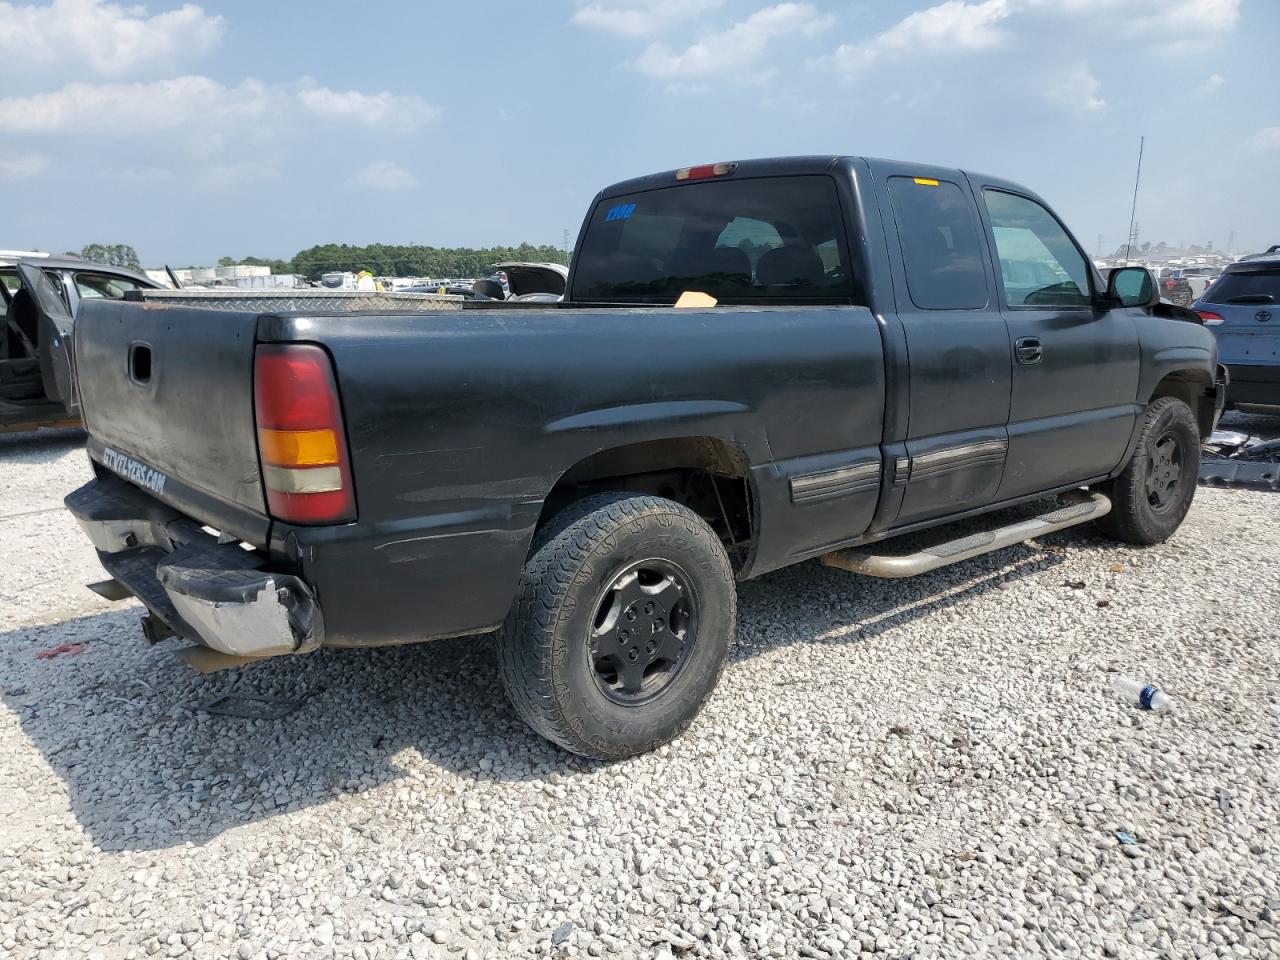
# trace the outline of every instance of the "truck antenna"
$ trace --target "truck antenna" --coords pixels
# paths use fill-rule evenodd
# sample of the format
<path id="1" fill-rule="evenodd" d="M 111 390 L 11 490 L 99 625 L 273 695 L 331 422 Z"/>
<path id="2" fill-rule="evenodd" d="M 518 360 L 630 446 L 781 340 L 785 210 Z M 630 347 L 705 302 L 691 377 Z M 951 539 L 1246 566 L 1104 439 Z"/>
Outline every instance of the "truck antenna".
<path id="1" fill-rule="evenodd" d="M 1126 267 L 1129 263 L 1130 253 L 1133 240 L 1133 230 L 1136 211 L 1136 204 L 1140 179 L 1142 158 L 1145 140 L 1144 136 L 1140 138 L 1140 144 L 1131 212 L 1128 239 L 1126 243 L 1125 262 Z"/>

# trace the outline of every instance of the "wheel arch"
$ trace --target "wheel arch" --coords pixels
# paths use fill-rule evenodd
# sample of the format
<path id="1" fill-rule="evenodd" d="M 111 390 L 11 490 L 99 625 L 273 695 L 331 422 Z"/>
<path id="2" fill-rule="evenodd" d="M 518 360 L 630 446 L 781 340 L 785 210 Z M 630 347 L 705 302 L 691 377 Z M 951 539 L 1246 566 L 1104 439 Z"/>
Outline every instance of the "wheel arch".
<path id="1" fill-rule="evenodd" d="M 754 486 L 749 455 L 740 443 L 714 435 L 701 434 L 645 440 L 614 445 L 586 454 L 561 472 L 542 503 L 535 531 L 542 530 L 551 519 L 575 501 L 607 490 L 660 496 L 685 505 L 704 518 L 727 545 L 745 549 L 753 542 L 758 525 L 758 498 Z M 735 558 L 735 565 L 741 570 L 746 554 Z"/>
<path id="2" fill-rule="evenodd" d="M 1212 376 L 1201 367 L 1176 369 L 1168 372 L 1153 388 L 1147 403 L 1152 403 L 1163 397 L 1172 397 L 1183 401 L 1191 410 L 1196 419 L 1202 441 L 1207 440 L 1214 427 L 1216 409 L 1216 385 Z"/>

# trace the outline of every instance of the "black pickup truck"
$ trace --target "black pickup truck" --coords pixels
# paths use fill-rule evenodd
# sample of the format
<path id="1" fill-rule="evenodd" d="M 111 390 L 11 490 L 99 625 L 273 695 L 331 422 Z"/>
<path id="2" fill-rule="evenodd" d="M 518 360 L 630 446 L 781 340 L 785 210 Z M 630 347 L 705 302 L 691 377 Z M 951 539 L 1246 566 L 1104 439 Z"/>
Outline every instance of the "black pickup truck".
<path id="1" fill-rule="evenodd" d="M 150 639 L 179 635 L 234 660 L 497 631 L 497 665 L 516 710 L 541 734 L 582 755 L 613 759 L 656 747 L 685 729 L 717 681 L 735 628 L 735 582 L 813 557 L 865 575 L 908 576 L 1089 519 L 1127 543 L 1154 544 L 1174 534 L 1194 497 L 1200 444 L 1220 414 L 1224 390 L 1212 335 L 1198 324 L 1164 316 L 1147 270 L 1117 269 L 1104 285 L 1080 246 L 1039 196 L 1008 181 L 933 166 L 829 156 L 709 164 L 622 182 L 598 194 L 581 229 L 562 304 L 475 303 L 452 313 L 354 315 L 222 313 L 144 303 L 85 303 L 74 334 L 76 369 L 96 479 L 66 498 L 113 577 L 98 589 L 143 600 Z M 907 553 L 876 546 L 887 538 L 1043 498 L 1034 516 Z"/>

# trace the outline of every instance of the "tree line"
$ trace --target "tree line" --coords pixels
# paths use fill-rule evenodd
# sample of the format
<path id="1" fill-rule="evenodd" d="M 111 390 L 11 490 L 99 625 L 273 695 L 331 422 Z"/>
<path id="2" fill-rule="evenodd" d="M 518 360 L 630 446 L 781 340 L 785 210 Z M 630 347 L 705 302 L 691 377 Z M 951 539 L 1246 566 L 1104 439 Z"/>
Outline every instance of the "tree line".
<path id="1" fill-rule="evenodd" d="M 317 245 L 299 252 L 290 261 L 248 256 L 239 258 L 224 257 L 218 263 L 225 265 L 239 263 L 271 267 L 272 273 L 296 273 L 314 281 L 324 273 L 344 271 L 357 272 L 365 270 L 379 276 L 412 276 L 438 278 L 479 277 L 487 274 L 495 263 L 506 261 L 529 261 L 568 264 L 568 259 L 563 250 L 550 244 L 538 245 L 523 243 L 517 246 L 504 246 L 485 248 L 444 248 L 431 246 L 374 244 L 363 246 L 340 244 Z"/>
<path id="2" fill-rule="evenodd" d="M 101 244 L 95 243 L 87 245 L 78 251 L 67 251 L 67 256 L 77 257 L 97 263 L 125 268 L 140 272 L 142 268 L 135 250 L 132 246 L 125 244 Z"/>
<path id="3" fill-rule="evenodd" d="M 549 262 L 567 264 L 568 258 L 563 250 L 553 245 L 522 244 L 484 248 L 446 248 L 429 246 L 372 244 L 365 246 L 338 244 L 317 245 L 301 251 L 289 260 L 249 256 L 237 258 L 226 256 L 219 259 L 218 265 L 248 264 L 268 267 L 276 274 L 300 274 L 312 281 L 329 272 L 366 270 L 378 276 L 409 276 L 439 278 L 480 277 L 486 275 L 494 264 L 505 261 Z M 134 248 L 125 244 L 89 244 L 79 251 L 70 251 L 68 255 L 106 264 L 140 270 L 141 266 Z"/>

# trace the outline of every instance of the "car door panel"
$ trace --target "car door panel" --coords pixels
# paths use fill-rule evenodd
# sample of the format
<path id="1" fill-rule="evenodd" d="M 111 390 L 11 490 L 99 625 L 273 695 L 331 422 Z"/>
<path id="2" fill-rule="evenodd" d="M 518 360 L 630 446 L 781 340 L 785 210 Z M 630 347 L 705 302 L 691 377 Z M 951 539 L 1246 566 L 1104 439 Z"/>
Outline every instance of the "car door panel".
<path id="1" fill-rule="evenodd" d="M 1009 467 L 996 499 L 1005 500 L 1109 473 L 1116 466 L 1128 443 L 1136 414 L 1135 395 L 1140 359 L 1136 325 L 1125 309 L 1097 313 L 1088 309 L 1055 311 L 1010 311 L 1005 314 L 1012 343 L 1034 338 L 1040 345 L 1041 360 L 1033 363 L 1014 362 L 1012 380 Z"/>
<path id="2" fill-rule="evenodd" d="M 906 489 L 898 516 L 899 525 L 939 515 L 958 512 L 991 502 L 996 496 L 1002 480 L 1009 443 L 1004 426 L 1000 425 L 964 431 L 953 431 L 939 436 L 909 440 L 910 463 Z"/>
<path id="3" fill-rule="evenodd" d="M 909 410 L 904 455 L 894 465 L 894 481 L 903 494 L 891 526 L 901 526 L 984 506 L 995 498 L 1004 471 L 1011 378 L 1010 343 L 994 292 L 994 280 L 974 200 L 967 184 L 956 172 L 912 165 L 872 161 L 890 251 L 897 313 L 905 334 L 909 367 Z M 958 274 L 968 275 L 968 283 L 955 283 Z"/>
<path id="4" fill-rule="evenodd" d="M 1099 280 L 1080 247 L 1042 201 L 1011 186 L 992 181 L 973 181 L 995 265 L 1001 306 L 1007 329 L 1013 363 L 1008 431 L 1009 445 L 1007 468 L 995 499 L 1004 501 L 1110 474 L 1124 456 L 1139 408 L 1135 401 L 1140 363 L 1138 332 L 1132 313 L 1124 308 L 1105 310 L 1096 307 L 1094 293 Z"/>
<path id="5" fill-rule="evenodd" d="M 1131 436 L 1135 417 L 1141 408 L 1135 402 L 1114 407 L 1063 414 L 1032 420 L 1024 420 L 1009 424 L 1009 455 L 1003 481 L 995 498 L 1002 501 L 1097 478 L 1109 473 L 1116 467 Z"/>
<path id="6" fill-rule="evenodd" d="M 69 414 L 77 413 L 79 406 L 75 391 L 72 352 L 73 321 L 67 306 L 49 278 L 40 270 L 22 262 L 16 266 L 25 289 L 31 294 L 38 311 L 38 348 L 41 376 L 46 396 L 51 401 L 63 404 Z"/>

